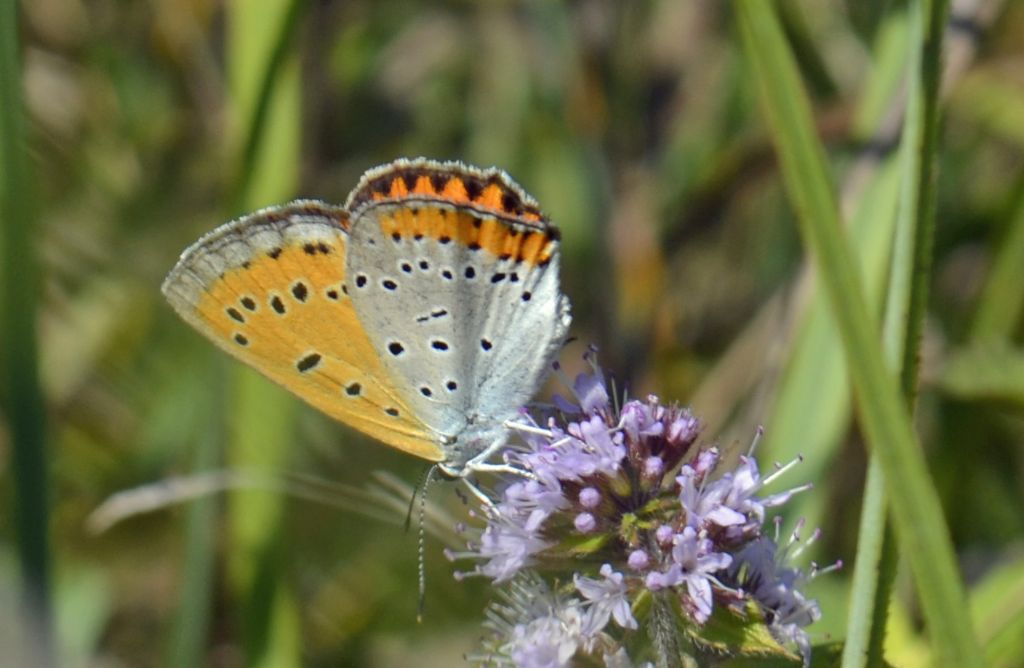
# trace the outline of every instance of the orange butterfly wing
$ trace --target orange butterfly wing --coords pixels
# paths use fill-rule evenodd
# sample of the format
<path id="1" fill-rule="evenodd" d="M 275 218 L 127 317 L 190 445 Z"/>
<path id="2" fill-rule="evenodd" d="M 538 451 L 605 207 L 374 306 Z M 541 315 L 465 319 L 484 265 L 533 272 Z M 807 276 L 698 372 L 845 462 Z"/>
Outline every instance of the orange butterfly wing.
<path id="1" fill-rule="evenodd" d="M 364 332 L 347 294 L 345 271 L 348 213 L 342 208 L 311 201 L 297 201 L 283 206 L 268 208 L 219 227 L 184 252 L 162 287 L 175 311 L 218 346 L 330 416 L 396 448 L 431 461 L 443 461 L 442 436 L 430 430 L 411 410 L 401 391 L 395 387 Z"/>

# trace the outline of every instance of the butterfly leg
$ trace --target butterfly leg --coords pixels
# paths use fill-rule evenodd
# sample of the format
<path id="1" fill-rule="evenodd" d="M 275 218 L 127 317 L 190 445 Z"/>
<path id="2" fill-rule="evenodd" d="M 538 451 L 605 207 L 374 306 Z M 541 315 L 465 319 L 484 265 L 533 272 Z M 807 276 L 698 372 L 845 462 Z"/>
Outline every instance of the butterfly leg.
<path id="1" fill-rule="evenodd" d="M 470 473 L 483 472 L 495 474 L 502 473 L 507 473 L 531 479 L 537 479 L 534 475 L 526 470 L 507 463 L 495 464 L 487 461 L 507 444 L 507 435 L 497 439 L 484 450 L 467 462 L 461 474 L 463 478 Z"/>
<path id="2" fill-rule="evenodd" d="M 466 474 L 460 478 L 468 490 L 481 504 L 487 514 L 495 516 L 500 514 L 495 504 Z"/>
<path id="3" fill-rule="evenodd" d="M 541 436 L 547 438 L 552 438 L 554 433 L 549 430 L 545 429 L 521 422 L 511 420 L 507 420 L 503 424 L 504 427 L 526 433 Z"/>
<path id="4" fill-rule="evenodd" d="M 525 478 L 536 480 L 537 478 L 534 474 L 522 468 L 509 464 L 499 464 L 481 463 L 474 466 L 473 472 L 500 473 L 506 473 L 519 476 Z"/>

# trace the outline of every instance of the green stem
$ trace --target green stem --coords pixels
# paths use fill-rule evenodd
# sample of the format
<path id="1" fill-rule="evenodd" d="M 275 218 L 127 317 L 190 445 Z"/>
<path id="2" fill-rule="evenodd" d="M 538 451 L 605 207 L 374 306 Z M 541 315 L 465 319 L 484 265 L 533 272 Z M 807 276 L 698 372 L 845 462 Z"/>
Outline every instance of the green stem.
<path id="1" fill-rule="evenodd" d="M 17 546 L 32 640 L 38 641 L 41 655 L 36 658 L 43 665 L 53 664 L 50 594 L 49 495 L 46 444 L 46 407 L 39 378 L 36 321 L 40 287 L 35 241 L 38 219 L 31 165 L 28 157 L 19 50 L 17 1 L 0 2 L 0 166 L 0 291 L 0 308 L 3 314 L 0 347 L 4 352 L 0 397 L 12 444 L 12 475 L 14 486 L 14 522 L 17 535 Z"/>
<path id="2" fill-rule="evenodd" d="M 203 664 L 206 658 L 210 619 L 212 615 L 213 589 L 218 540 L 217 531 L 220 501 L 214 496 L 206 496 L 193 502 L 188 509 L 185 528 L 185 543 L 184 578 L 173 627 L 166 650 L 164 665 L 184 668 Z M 221 445 L 225 437 L 223 418 L 225 403 L 224 361 L 220 352 L 211 348 L 204 355 L 202 391 L 197 400 L 202 409 L 191 430 L 190 442 L 194 443 L 193 469 L 199 472 L 213 470 L 222 465 Z"/>
<path id="3" fill-rule="evenodd" d="M 245 204 L 250 197 L 249 191 L 255 169 L 258 151 L 264 136 L 271 100 L 282 69 L 291 53 L 291 46 L 297 32 L 296 27 L 307 5 L 307 0 L 292 0 L 287 9 L 279 27 L 266 67 L 262 73 L 257 94 L 244 127 L 244 140 L 238 165 L 237 177 L 228 199 L 229 216 L 234 216 L 246 208 Z"/>

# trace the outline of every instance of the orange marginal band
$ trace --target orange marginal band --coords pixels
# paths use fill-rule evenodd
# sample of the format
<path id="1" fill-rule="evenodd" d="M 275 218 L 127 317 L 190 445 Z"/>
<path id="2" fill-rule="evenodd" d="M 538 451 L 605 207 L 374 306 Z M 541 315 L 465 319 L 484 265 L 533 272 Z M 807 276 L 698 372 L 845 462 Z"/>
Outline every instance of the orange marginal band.
<path id="1" fill-rule="evenodd" d="M 385 211 L 380 217 L 381 228 L 385 235 L 398 239 L 405 237 L 419 238 L 424 237 L 435 239 L 443 243 L 454 241 L 468 247 L 486 250 L 496 257 L 525 263 L 532 266 L 543 266 L 547 264 L 555 250 L 557 238 L 553 228 L 534 225 L 519 224 L 488 216 L 482 216 L 475 210 L 440 206 L 407 207 L 380 204 Z"/>
<path id="2" fill-rule="evenodd" d="M 529 223 L 541 223 L 545 219 L 536 204 L 518 188 L 506 181 L 506 177 L 500 172 L 482 172 L 468 168 L 440 167 L 436 164 L 412 162 L 392 168 L 367 181 L 350 197 L 349 208 L 353 212 L 362 204 L 372 201 L 400 200 L 412 197 L 424 199 L 437 199 L 456 204 L 471 205 L 483 211 L 489 211 L 504 217 L 517 219 Z"/>

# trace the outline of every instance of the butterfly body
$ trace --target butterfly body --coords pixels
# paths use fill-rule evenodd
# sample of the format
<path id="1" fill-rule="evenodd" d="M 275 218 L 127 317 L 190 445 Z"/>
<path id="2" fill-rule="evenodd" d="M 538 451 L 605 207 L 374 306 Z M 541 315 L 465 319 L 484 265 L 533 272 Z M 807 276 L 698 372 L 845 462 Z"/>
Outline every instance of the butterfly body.
<path id="1" fill-rule="evenodd" d="M 560 292 L 558 235 L 529 197 L 502 172 L 423 160 L 400 160 L 368 172 L 343 207 L 302 200 L 262 210 L 218 228 L 186 250 L 162 287 L 175 311 L 217 345 L 334 418 L 399 449 L 440 464 L 444 473 L 462 475 L 505 438 L 505 424 L 536 392 L 566 336 L 570 320 L 568 299 Z"/>

